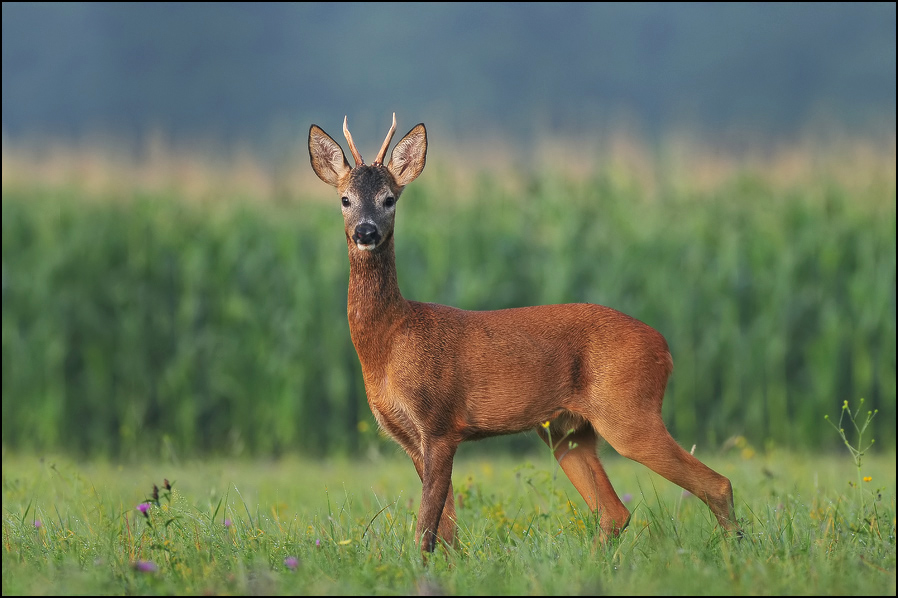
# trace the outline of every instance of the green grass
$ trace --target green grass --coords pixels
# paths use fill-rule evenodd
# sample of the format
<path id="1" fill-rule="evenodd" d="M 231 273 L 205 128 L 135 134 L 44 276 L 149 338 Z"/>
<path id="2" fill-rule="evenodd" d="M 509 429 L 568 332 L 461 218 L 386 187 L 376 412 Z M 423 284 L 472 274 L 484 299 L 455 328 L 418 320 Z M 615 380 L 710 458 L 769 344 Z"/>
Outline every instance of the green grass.
<path id="1" fill-rule="evenodd" d="M 441 552 L 424 566 L 413 539 L 420 484 L 408 459 L 391 454 L 352 461 L 305 460 L 164 462 L 150 454 L 142 461 L 125 464 L 98 461 L 76 462 L 60 455 L 43 457 L 3 454 L 3 594 L 512 594 L 895 595 L 895 453 L 866 455 L 861 474 L 873 480 L 852 487 L 857 473 L 849 454 L 800 454 L 774 450 L 758 451 L 739 439 L 726 454 L 698 456 L 733 480 L 738 515 L 747 534 L 742 541 L 722 536 L 704 504 L 640 465 L 610 454 L 605 460 L 611 480 L 634 514 L 621 539 L 600 545 L 582 499 L 546 455 L 524 460 L 482 457 L 481 443 L 463 445 L 456 464 L 453 486 L 459 496 L 459 546 L 452 553 Z M 152 506 L 146 517 L 135 507 L 151 497 L 154 483 L 160 488 L 159 506 Z M 165 478 L 173 482 L 170 496 L 162 486 Z"/>

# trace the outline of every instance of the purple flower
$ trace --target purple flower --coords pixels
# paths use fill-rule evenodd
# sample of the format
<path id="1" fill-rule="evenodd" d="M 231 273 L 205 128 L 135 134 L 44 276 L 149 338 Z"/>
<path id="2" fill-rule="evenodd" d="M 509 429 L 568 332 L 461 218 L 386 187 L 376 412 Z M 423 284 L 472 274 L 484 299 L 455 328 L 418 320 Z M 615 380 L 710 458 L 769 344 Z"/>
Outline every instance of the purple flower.
<path id="1" fill-rule="evenodd" d="M 134 568 L 138 571 L 148 573 L 156 572 L 158 569 L 157 565 L 151 561 L 145 561 L 141 560 L 134 563 Z"/>
<path id="2" fill-rule="evenodd" d="M 320 539 L 316 539 L 315 543 L 316 547 L 320 547 Z"/>
<path id="3" fill-rule="evenodd" d="M 148 517 L 148 512 L 150 508 L 150 504 L 145 502 L 140 504 L 136 507 L 138 511 L 139 511 L 147 517 Z"/>
<path id="4" fill-rule="evenodd" d="M 624 493 L 621 498 L 622 502 L 627 503 L 631 502 L 633 498 L 632 494 L 628 493 Z"/>
<path id="5" fill-rule="evenodd" d="M 295 570 L 299 562 L 296 556 L 290 556 L 284 559 L 284 565 L 290 569 Z"/>
<path id="6" fill-rule="evenodd" d="M 223 523 L 224 527 L 227 528 L 231 527 L 232 523 L 232 521 L 231 520 L 226 518 Z"/>

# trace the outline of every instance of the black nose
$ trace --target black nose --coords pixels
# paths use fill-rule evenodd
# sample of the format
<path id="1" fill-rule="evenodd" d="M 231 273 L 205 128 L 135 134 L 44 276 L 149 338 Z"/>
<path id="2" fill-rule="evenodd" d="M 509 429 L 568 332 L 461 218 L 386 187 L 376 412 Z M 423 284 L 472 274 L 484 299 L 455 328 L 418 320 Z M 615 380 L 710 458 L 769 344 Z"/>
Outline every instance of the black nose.
<path id="1" fill-rule="evenodd" d="M 376 245 L 380 237 L 376 226 L 372 223 L 365 222 L 356 226 L 353 240 L 358 244 L 363 245 Z"/>

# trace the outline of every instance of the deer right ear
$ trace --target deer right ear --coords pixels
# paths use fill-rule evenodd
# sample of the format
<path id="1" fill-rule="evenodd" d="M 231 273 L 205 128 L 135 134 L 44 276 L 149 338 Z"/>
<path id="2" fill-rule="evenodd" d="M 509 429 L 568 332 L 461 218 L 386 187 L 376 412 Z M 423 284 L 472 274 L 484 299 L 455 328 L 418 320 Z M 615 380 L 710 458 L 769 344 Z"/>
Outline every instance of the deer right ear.
<path id="1" fill-rule="evenodd" d="M 397 143 L 391 155 L 391 159 L 388 168 L 399 186 L 404 187 L 420 175 L 425 165 L 427 145 L 426 131 L 423 123 L 417 125 Z"/>
<path id="2" fill-rule="evenodd" d="M 312 124 L 309 133 L 309 149 L 311 165 L 318 177 L 327 184 L 337 187 L 340 181 L 349 174 L 351 169 L 340 146 L 326 133 L 319 126 Z"/>

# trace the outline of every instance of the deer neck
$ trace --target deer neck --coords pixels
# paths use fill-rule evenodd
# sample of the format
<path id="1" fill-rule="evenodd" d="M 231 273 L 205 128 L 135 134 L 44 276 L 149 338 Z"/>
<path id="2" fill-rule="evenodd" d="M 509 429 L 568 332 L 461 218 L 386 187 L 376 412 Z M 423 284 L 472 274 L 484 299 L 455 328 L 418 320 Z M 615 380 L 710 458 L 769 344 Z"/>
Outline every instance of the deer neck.
<path id="1" fill-rule="evenodd" d="M 396 273 L 395 262 L 394 242 L 392 236 L 375 251 L 359 251 L 352 240 L 348 240 L 350 271 L 348 298 L 348 317 L 351 336 L 360 358 L 364 362 L 368 350 L 373 351 L 372 356 L 382 352 L 391 330 L 402 317 L 408 308 L 407 301 L 401 296 Z"/>

